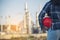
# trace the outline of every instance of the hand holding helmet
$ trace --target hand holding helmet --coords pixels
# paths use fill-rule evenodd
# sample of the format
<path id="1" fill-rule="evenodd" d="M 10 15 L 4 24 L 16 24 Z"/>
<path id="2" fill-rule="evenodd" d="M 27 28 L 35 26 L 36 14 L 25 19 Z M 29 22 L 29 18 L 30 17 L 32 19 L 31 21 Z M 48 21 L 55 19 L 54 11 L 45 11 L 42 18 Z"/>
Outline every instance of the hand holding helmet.
<path id="1" fill-rule="evenodd" d="M 49 16 L 45 16 L 47 17 L 44 17 L 42 21 L 44 26 L 46 27 L 44 28 L 50 28 L 52 24 L 52 20 Z"/>

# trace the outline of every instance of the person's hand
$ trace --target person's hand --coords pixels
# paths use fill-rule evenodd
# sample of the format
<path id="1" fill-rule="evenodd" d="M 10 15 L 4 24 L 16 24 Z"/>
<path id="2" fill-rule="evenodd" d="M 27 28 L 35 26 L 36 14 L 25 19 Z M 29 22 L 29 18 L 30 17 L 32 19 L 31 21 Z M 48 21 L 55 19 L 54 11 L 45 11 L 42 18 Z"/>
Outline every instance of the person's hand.
<path id="1" fill-rule="evenodd" d="M 43 30 L 41 31 L 46 31 L 47 29 L 47 32 L 49 28 L 45 27 L 41 29 Z"/>

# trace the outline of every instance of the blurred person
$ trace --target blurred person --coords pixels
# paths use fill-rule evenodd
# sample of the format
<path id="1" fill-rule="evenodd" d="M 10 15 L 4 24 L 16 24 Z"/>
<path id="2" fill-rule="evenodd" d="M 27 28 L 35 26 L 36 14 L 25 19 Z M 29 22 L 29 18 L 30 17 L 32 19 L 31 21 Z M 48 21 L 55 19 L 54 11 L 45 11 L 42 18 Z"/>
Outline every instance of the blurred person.
<path id="1" fill-rule="evenodd" d="M 60 40 L 60 0 L 50 0 L 50 1 L 46 3 L 39 15 L 38 18 L 41 29 L 42 30 L 47 30 L 47 40 Z M 52 24 L 51 22 L 52 26 L 51 24 L 50 28 L 45 28 L 45 26 L 43 24 L 43 19 L 45 15 L 46 13 L 48 17 L 49 16 L 52 20 Z"/>

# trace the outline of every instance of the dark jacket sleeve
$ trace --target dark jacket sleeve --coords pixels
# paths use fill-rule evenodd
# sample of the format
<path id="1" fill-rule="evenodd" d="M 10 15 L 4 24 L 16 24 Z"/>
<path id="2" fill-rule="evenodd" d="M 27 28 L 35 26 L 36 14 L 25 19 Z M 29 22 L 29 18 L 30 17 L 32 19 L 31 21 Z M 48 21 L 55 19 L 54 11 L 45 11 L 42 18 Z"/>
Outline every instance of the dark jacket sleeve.
<path id="1" fill-rule="evenodd" d="M 47 2 L 38 16 L 39 24 L 41 28 L 41 31 L 44 27 L 42 23 L 42 20 L 46 13 L 48 13 L 50 4 L 50 2 Z"/>

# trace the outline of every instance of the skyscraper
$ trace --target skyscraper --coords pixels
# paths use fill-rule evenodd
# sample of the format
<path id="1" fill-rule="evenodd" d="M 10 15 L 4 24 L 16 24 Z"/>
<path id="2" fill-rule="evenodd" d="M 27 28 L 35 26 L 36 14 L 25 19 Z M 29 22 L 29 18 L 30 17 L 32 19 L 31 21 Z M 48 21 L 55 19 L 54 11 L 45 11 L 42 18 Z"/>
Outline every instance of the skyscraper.
<path id="1" fill-rule="evenodd" d="M 24 11 L 25 9 L 24 21 L 24 26 L 26 29 L 27 34 L 31 33 L 31 29 L 32 25 L 31 20 L 32 22 L 31 18 L 28 8 L 27 1 L 25 4 L 25 8 Z"/>

